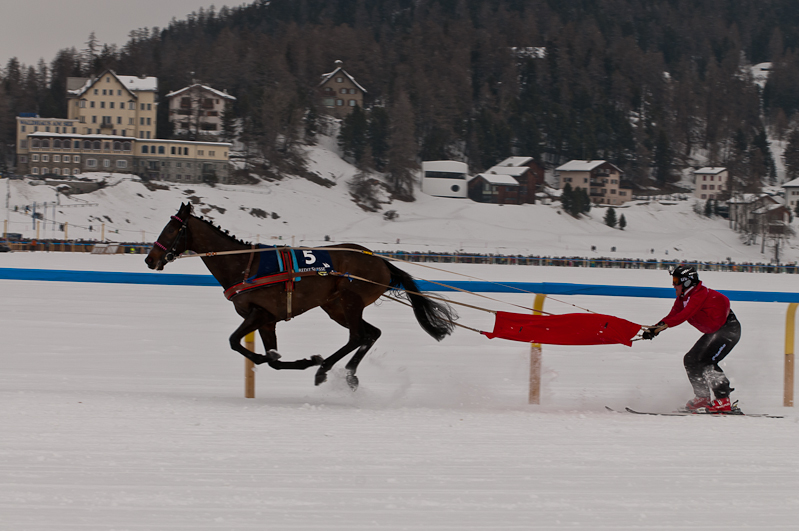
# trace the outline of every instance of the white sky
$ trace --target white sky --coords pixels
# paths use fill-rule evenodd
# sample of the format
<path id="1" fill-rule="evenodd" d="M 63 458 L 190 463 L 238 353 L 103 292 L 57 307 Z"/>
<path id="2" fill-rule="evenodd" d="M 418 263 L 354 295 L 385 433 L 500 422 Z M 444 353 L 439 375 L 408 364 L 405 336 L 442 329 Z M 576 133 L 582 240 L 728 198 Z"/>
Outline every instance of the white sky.
<path id="1" fill-rule="evenodd" d="M 74 46 L 79 50 L 85 47 L 89 35 L 93 30 L 100 44 L 115 44 L 122 46 L 127 42 L 129 32 L 138 28 L 166 27 L 172 18 L 183 19 L 192 12 L 215 5 L 217 9 L 225 5 L 240 5 L 244 2 L 231 2 L 204 0 L 0 0 L 0 67 L 4 67 L 11 57 L 16 57 L 25 65 L 35 65 L 41 57 L 49 64 L 60 49 Z"/>

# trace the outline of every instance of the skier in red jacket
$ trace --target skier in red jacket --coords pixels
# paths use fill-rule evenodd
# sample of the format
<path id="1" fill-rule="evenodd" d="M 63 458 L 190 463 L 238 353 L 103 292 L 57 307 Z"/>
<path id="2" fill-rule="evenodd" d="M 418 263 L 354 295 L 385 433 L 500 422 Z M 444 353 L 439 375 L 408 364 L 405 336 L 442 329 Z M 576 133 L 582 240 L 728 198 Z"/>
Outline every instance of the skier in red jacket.
<path id="1" fill-rule="evenodd" d="M 647 329 L 641 336 L 645 339 L 652 339 L 667 328 L 676 326 L 686 321 L 704 334 L 684 357 L 684 366 L 696 396 L 686 404 L 685 409 L 692 412 L 721 413 L 730 413 L 735 411 L 729 397 L 732 389 L 729 381 L 719 366 L 719 362 L 726 357 L 740 339 L 741 329 L 740 323 L 730 308 L 730 301 L 726 296 L 704 286 L 699 280 L 697 270 L 691 266 L 680 265 L 671 271 L 677 297 L 669 314 L 655 326 Z M 716 399 L 711 401 L 711 390 Z"/>

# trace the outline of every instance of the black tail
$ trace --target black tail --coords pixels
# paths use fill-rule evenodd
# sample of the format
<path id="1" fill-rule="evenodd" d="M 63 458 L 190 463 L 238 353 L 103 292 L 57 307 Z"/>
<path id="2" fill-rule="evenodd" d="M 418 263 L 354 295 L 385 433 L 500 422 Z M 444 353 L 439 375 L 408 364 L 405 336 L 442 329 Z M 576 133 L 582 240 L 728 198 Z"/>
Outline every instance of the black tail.
<path id="1" fill-rule="evenodd" d="M 405 290 L 413 308 L 414 313 L 421 327 L 430 335 L 438 341 L 451 334 L 454 329 L 454 322 L 458 317 L 455 311 L 447 304 L 435 301 L 418 294 L 419 290 L 413 276 L 401 270 L 388 261 L 385 261 L 391 274 L 391 279 L 390 283 L 392 287 Z"/>

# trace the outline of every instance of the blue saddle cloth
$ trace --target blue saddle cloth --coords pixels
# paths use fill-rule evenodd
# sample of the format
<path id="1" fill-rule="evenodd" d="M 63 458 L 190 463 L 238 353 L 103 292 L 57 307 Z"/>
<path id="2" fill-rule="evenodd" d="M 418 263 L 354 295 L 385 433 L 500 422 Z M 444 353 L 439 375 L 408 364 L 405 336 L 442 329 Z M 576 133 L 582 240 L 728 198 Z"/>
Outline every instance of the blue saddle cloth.
<path id="1" fill-rule="evenodd" d="M 292 262 L 290 269 L 294 272 L 322 271 L 329 272 L 334 270 L 329 252 L 324 250 L 294 249 L 290 252 Z M 258 269 L 254 275 L 246 280 L 250 282 L 257 278 L 278 274 L 289 270 L 289 264 L 284 263 L 285 254 L 280 252 L 283 248 L 258 244 L 259 249 L 268 248 L 275 249 L 271 251 L 264 251 L 259 253 L 260 257 Z M 300 277 L 294 279 L 299 282 Z"/>

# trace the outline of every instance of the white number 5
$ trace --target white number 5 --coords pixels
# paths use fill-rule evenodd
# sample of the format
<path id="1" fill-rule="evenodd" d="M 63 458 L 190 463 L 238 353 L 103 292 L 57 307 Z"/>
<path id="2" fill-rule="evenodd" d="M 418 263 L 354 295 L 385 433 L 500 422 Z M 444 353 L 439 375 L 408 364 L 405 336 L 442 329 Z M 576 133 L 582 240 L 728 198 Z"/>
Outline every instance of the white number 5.
<path id="1" fill-rule="evenodd" d="M 303 253 L 305 260 L 306 265 L 310 265 L 316 262 L 316 257 L 314 256 L 312 251 L 305 250 Z"/>

